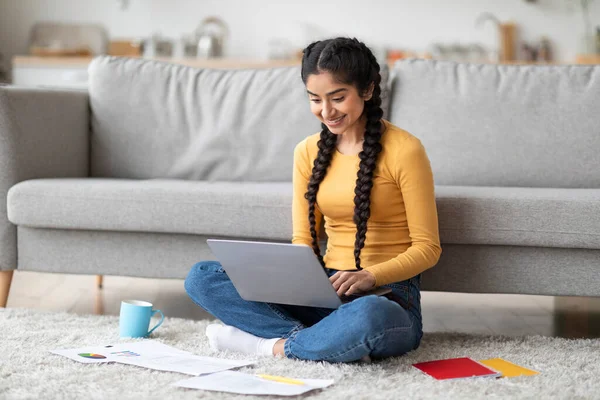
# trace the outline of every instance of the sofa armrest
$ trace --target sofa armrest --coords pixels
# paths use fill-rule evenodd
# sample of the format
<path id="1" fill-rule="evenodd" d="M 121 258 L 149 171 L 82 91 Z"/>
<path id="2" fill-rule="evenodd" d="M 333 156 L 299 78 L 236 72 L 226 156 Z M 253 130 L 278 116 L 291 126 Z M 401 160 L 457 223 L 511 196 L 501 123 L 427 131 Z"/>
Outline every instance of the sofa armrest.
<path id="1" fill-rule="evenodd" d="M 16 269 L 16 228 L 7 220 L 7 192 L 14 184 L 28 179 L 60 177 L 84 177 L 89 175 L 89 104 L 87 92 L 43 89 L 22 88 L 9 86 L 0 86 L 0 270 Z"/>

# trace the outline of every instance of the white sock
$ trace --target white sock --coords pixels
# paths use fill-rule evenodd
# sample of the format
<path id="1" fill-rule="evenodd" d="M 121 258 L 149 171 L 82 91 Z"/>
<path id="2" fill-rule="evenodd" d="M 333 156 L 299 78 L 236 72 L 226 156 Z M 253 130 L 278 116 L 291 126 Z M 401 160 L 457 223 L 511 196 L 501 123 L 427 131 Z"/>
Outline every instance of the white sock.
<path id="1" fill-rule="evenodd" d="M 210 324 L 206 329 L 206 334 L 208 338 L 210 347 L 214 350 L 229 350 L 249 354 L 253 354 L 261 356 L 266 356 L 273 355 L 273 347 L 280 338 L 268 339 L 264 339 L 243 331 L 232 326 L 216 324 Z"/>

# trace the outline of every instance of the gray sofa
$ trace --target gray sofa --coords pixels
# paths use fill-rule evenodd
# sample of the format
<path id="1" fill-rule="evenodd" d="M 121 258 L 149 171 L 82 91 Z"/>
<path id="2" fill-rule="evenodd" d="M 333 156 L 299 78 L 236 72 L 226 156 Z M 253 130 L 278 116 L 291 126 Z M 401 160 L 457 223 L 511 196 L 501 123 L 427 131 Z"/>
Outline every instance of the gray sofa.
<path id="1" fill-rule="evenodd" d="M 0 87 L 0 305 L 5 304 L 12 269 L 64 273 L 182 279 L 197 260 L 214 258 L 205 243 L 207 237 L 219 237 L 281 241 L 291 240 L 292 151 L 302 138 L 319 130 L 319 124 L 309 111 L 307 97 L 296 67 L 258 70 L 201 70 L 151 61 L 100 57 L 90 65 L 90 86 L 87 92 Z M 399 62 L 383 77 L 385 118 L 419 137 L 430 155 L 435 180 L 443 253 L 438 265 L 423 274 L 423 290 L 462 292 L 600 296 L 600 73 L 600 66 L 503 66 L 412 60 Z"/>

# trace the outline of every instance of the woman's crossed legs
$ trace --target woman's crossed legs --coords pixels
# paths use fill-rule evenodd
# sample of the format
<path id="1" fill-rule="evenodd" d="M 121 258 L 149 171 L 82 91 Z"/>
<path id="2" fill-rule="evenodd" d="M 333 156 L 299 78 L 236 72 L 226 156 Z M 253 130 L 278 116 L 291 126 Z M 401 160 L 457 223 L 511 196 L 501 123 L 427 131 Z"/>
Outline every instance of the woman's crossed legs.
<path id="1" fill-rule="evenodd" d="M 193 266 L 185 281 L 186 291 L 194 302 L 222 321 L 226 327 L 211 326 L 206 330 L 212 347 L 262 355 L 282 353 L 287 357 L 308 360 L 322 360 L 332 362 L 348 362 L 360 360 L 366 357 L 381 358 L 400 355 L 417 348 L 422 334 L 420 318 L 386 297 L 366 296 L 343 305 L 335 310 L 322 308 L 295 306 L 248 301 L 241 298 L 220 264 L 214 261 L 203 261 Z"/>

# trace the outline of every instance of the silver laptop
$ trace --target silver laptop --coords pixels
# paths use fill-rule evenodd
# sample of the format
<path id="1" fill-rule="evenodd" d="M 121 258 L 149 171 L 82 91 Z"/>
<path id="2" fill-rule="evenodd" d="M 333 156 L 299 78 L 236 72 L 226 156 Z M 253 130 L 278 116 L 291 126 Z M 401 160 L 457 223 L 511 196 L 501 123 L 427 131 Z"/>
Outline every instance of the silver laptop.
<path id="1" fill-rule="evenodd" d="M 244 300 L 284 304 L 331 308 L 335 308 L 358 297 L 370 294 L 382 295 L 391 292 L 389 288 L 377 288 L 359 295 L 339 297 L 310 246 L 292 244 L 212 239 L 208 239 L 207 243 L 229 277 L 240 295 Z"/>

